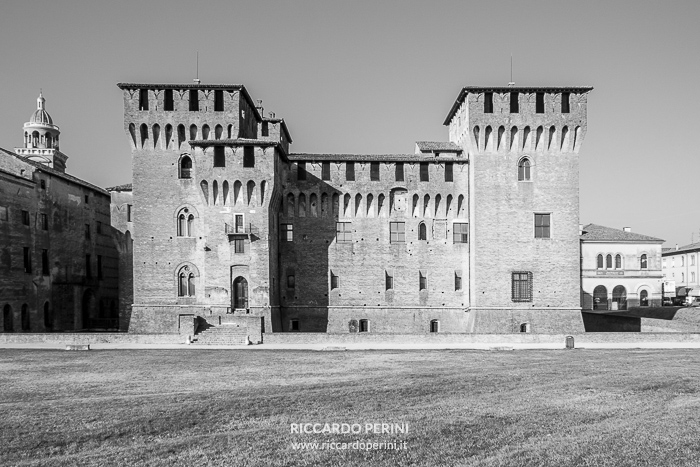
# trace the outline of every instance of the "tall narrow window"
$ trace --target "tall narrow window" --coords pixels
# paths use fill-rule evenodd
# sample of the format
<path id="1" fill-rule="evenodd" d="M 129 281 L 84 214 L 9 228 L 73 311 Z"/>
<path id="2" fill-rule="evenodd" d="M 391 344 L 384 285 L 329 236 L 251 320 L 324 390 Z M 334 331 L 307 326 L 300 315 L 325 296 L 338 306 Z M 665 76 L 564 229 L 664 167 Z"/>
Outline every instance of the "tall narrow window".
<path id="1" fill-rule="evenodd" d="M 396 181 L 404 181 L 404 163 L 402 162 L 398 162 L 396 163 L 395 172 L 395 177 Z"/>
<path id="2" fill-rule="evenodd" d="M 164 92 L 164 110 L 167 111 L 173 111 L 174 109 L 173 90 L 171 89 L 166 89 Z"/>
<path id="3" fill-rule="evenodd" d="M 622 267 L 622 260 L 621 255 L 617 254 L 615 257 L 615 269 L 621 269 Z"/>
<path id="4" fill-rule="evenodd" d="M 484 93 L 484 113 L 493 113 L 493 93 L 491 92 L 488 92 Z"/>
<path id="5" fill-rule="evenodd" d="M 133 205 L 129 204 L 127 206 L 127 222 L 132 222 L 132 206 Z"/>
<path id="6" fill-rule="evenodd" d="M 48 250 L 44 249 L 42 251 L 42 275 L 47 276 L 49 275 L 49 263 Z"/>
<path id="7" fill-rule="evenodd" d="M 561 96 L 561 112 L 564 113 L 569 113 L 570 111 L 570 93 L 568 92 L 563 92 Z"/>
<path id="8" fill-rule="evenodd" d="M 390 271 L 385 271 L 385 290 L 392 290 L 394 287 L 394 282 L 393 273 L 388 272 Z"/>
<path id="9" fill-rule="evenodd" d="M 289 274 L 287 277 L 287 288 L 295 288 L 295 275 L 293 274 Z"/>
<path id="10" fill-rule="evenodd" d="M 355 181 L 355 169 L 354 162 L 347 162 L 346 165 L 346 181 Z"/>
<path id="11" fill-rule="evenodd" d="M 281 224 L 281 235 L 282 241 L 287 242 L 292 242 L 293 240 L 293 224 Z"/>
<path id="12" fill-rule="evenodd" d="M 453 223 L 453 243 L 468 243 L 468 223 Z"/>
<path id="13" fill-rule="evenodd" d="M 550 231 L 551 223 L 550 214 L 535 214 L 535 238 L 550 238 Z"/>
<path id="14" fill-rule="evenodd" d="M 647 260 L 647 256 L 646 254 L 642 254 L 640 260 L 640 268 L 643 269 L 647 269 L 648 264 Z"/>
<path id="15" fill-rule="evenodd" d="M 30 216 L 28 211 L 24 210 L 21 211 L 22 215 L 22 224 L 26 226 L 29 226 L 30 224 Z"/>
<path id="16" fill-rule="evenodd" d="M 606 267 L 607 269 L 611 269 L 613 267 L 612 256 L 613 255 L 608 254 L 606 257 Z"/>
<path id="17" fill-rule="evenodd" d="M 512 272 L 512 301 L 517 302 L 532 302 L 532 272 Z"/>
<path id="18" fill-rule="evenodd" d="M 21 308 L 21 327 L 23 331 L 29 331 L 30 329 L 30 315 L 27 304 L 23 304 Z"/>
<path id="19" fill-rule="evenodd" d="M 214 157 L 213 166 L 216 167 L 225 167 L 225 151 L 223 146 L 215 146 L 214 149 Z"/>
<path id="20" fill-rule="evenodd" d="M 98 280 L 102 280 L 103 278 L 102 256 L 103 255 L 97 255 L 97 276 Z"/>
<path id="21" fill-rule="evenodd" d="M 390 222 L 390 243 L 405 243 L 405 222 Z"/>
<path id="22" fill-rule="evenodd" d="M 244 148 L 243 167 L 249 168 L 253 168 L 255 165 L 255 148 L 252 146 L 245 146 Z"/>
<path id="23" fill-rule="evenodd" d="M 179 176 L 180 179 L 190 179 L 192 174 L 192 159 L 188 156 L 183 156 L 180 161 L 180 165 Z"/>
<path id="24" fill-rule="evenodd" d="M 429 180 L 429 164 L 426 162 L 421 162 L 420 165 L 420 181 L 424 182 L 428 182 Z"/>
<path id="25" fill-rule="evenodd" d="M 48 229 L 48 217 L 46 214 L 42 213 L 40 216 L 41 226 L 42 230 L 47 231 Z"/>
<path id="26" fill-rule="evenodd" d="M 524 158 L 519 161 L 518 167 L 518 181 L 530 181 L 531 177 L 531 166 L 530 162 L 528 158 Z"/>
<path id="27" fill-rule="evenodd" d="M 380 166 L 378 162 L 371 162 L 370 165 L 370 180 L 373 181 L 379 181 L 380 179 Z"/>
<path id="28" fill-rule="evenodd" d="M 536 92 L 536 113 L 544 113 L 545 109 L 544 100 L 544 93 L 540 92 Z"/>
<path id="29" fill-rule="evenodd" d="M 351 226 L 353 225 L 349 222 L 336 222 L 336 241 L 340 243 L 347 243 L 352 242 L 352 231 Z"/>
<path id="30" fill-rule="evenodd" d="M 224 111 L 224 101 L 223 90 L 215 90 L 214 95 L 214 111 L 220 111 L 218 112 Z"/>
<path id="31" fill-rule="evenodd" d="M 49 303 L 50 302 L 45 302 L 44 305 L 44 327 L 47 329 L 51 329 L 53 326 L 53 318 L 50 310 Z"/>
<path id="32" fill-rule="evenodd" d="M 424 271 L 419 271 L 419 289 L 420 291 L 425 290 L 427 290 L 427 273 L 422 272 Z"/>
<path id="33" fill-rule="evenodd" d="M 98 221 L 96 223 L 96 232 L 98 235 L 103 233 L 102 228 L 102 222 Z"/>
<path id="34" fill-rule="evenodd" d="M 242 214 L 235 214 L 234 217 L 234 221 L 235 233 L 245 233 L 244 220 L 244 215 Z"/>
<path id="35" fill-rule="evenodd" d="M 85 256 L 85 274 L 87 278 L 91 278 L 92 277 L 91 264 L 91 254 L 90 256 L 89 254 Z"/>
<path id="36" fill-rule="evenodd" d="M 149 110 L 148 91 L 147 89 L 140 89 L 139 92 L 139 110 L 145 111 Z"/>
<path id="37" fill-rule="evenodd" d="M 420 222 L 418 228 L 418 240 L 427 240 L 427 230 L 426 226 L 424 222 Z"/>
<path id="38" fill-rule="evenodd" d="M 261 132 L 263 137 L 269 137 L 269 122 L 265 121 L 263 121 L 261 127 Z"/>
<path id="39" fill-rule="evenodd" d="M 198 90 L 192 89 L 189 92 L 189 111 L 199 111 L 199 103 Z"/>
<path id="40" fill-rule="evenodd" d="M 445 182 L 453 182 L 453 163 L 451 162 L 446 162 L 445 165 Z"/>
<path id="41" fill-rule="evenodd" d="M 331 271 L 330 280 L 330 286 L 331 290 L 339 288 L 339 277 L 336 275 Z"/>
<path id="42" fill-rule="evenodd" d="M 330 169 L 330 162 L 322 162 L 322 180 L 327 180 L 325 181 L 331 180 Z"/>
<path id="43" fill-rule="evenodd" d="M 455 291 L 463 290 L 462 289 L 462 272 L 460 271 L 455 271 L 454 281 L 455 287 Z"/>
<path id="44" fill-rule="evenodd" d="M 91 233 L 90 224 L 85 224 L 85 239 L 90 239 L 91 237 Z"/>
<path id="45" fill-rule="evenodd" d="M 599 269 L 603 269 L 604 267 L 604 261 L 602 253 L 597 256 L 597 268 Z"/>
<path id="46" fill-rule="evenodd" d="M 519 100 L 518 102 L 519 93 L 517 92 L 511 92 L 510 95 L 510 113 L 519 113 Z"/>
<path id="47" fill-rule="evenodd" d="M 297 165 L 297 180 L 298 180 L 302 181 L 307 179 L 306 164 L 305 162 L 299 162 Z"/>

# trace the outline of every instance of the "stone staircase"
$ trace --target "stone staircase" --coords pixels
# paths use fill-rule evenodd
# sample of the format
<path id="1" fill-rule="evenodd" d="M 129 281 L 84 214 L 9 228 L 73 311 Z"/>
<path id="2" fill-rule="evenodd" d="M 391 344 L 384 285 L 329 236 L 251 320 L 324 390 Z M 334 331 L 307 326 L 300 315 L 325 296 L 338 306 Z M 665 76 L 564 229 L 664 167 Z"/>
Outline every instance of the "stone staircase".
<path id="1" fill-rule="evenodd" d="M 196 334 L 193 339 L 193 344 L 214 345 L 248 345 L 249 341 L 247 328 L 233 325 L 222 324 L 217 326 L 211 326 Z"/>

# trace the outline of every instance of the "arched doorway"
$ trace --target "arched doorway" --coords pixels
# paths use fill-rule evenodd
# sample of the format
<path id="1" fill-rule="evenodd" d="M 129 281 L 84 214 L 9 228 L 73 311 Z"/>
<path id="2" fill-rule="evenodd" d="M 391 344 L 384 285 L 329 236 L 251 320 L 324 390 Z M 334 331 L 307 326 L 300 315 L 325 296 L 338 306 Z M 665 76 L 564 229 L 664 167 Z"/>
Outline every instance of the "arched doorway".
<path id="1" fill-rule="evenodd" d="M 95 298 L 93 292 L 89 289 L 84 292 L 82 303 L 82 329 L 89 329 L 91 324 L 91 317 L 94 316 Z"/>
<path id="2" fill-rule="evenodd" d="M 618 285 L 613 290 L 612 295 L 612 299 L 613 303 L 617 303 L 617 310 L 626 310 L 627 306 L 626 294 L 626 290 L 624 286 Z M 612 306 L 615 308 L 615 305 Z"/>
<path id="3" fill-rule="evenodd" d="M 233 309 L 248 309 L 248 285 L 247 280 L 243 277 L 239 276 L 234 280 L 233 285 Z"/>
<path id="4" fill-rule="evenodd" d="M 4 332 L 13 332 L 14 328 L 13 327 L 13 315 L 11 307 L 9 304 L 6 304 L 3 309 L 3 328 Z"/>
<path id="5" fill-rule="evenodd" d="M 600 286 L 595 287 L 593 294 L 593 310 L 608 310 L 608 293 L 606 287 L 602 285 L 598 285 Z"/>
<path id="6" fill-rule="evenodd" d="M 648 291 L 646 290 L 642 290 L 640 293 L 640 306 L 649 306 Z"/>

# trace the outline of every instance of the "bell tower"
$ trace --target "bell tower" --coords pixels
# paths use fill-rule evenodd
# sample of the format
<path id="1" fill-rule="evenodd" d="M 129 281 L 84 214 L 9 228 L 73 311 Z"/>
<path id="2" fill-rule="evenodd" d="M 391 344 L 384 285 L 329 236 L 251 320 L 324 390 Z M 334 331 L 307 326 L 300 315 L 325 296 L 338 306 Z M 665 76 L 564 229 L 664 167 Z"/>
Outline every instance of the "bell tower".
<path id="1" fill-rule="evenodd" d="M 31 116 L 29 121 L 25 123 L 23 128 L 24 138 L 24 147 L 20 148 L 15 148 L 15 153 L 28 159 L 48 166 L 61 172 L 65 172 L 67 156 L 59 151 L 59 138 L 60 132 L 59 127 L 54 124 L 51 117 L 45 108 L 45 100 L 41 91 L 37 100 L 37 108 Z"/>

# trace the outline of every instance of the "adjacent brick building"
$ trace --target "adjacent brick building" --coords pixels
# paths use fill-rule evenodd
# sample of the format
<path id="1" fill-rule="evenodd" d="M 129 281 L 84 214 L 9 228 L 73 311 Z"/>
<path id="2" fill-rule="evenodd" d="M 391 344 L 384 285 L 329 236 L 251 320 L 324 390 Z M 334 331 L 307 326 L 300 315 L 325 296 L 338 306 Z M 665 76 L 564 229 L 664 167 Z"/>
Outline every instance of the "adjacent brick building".
<path id="1" fill-rule="evenodd" d="M 137 332 L 179 333 L 193 321 L 215 326 L 232 320 L 232 316 L 262 321 L 264 332 L 298 331 L 412 333 L 443 332 L 582 332 L 578 216 L 578 156 L 586 131 L 586 87 L 464 87 L 445 120 L 449 136 L 447 142 L 417 142 L 413 154 L 290 154 L 291 137 L 284 120 L 264 115 L 242 85 L 120 83 L 125 105 L 125 131 L 131 144 L 133 160 L 134 300 L 129 330 Z"/>
<path id="2" fill-rule="evenodd" d="M 12 152 L 0 148 L 0 302 L 3 332 L 35 332 L 91 330 L 126 330 L 119 318 L 119 247 L 124 238 L 110 226 L 110 196 L 108 191 L 65 173 L 67 156 L 59 151 L 59 130 L 46 110 L 44 97 L 40 95 L 37 101 L 37 109 L 24 126 L 24 146 Z"/>

